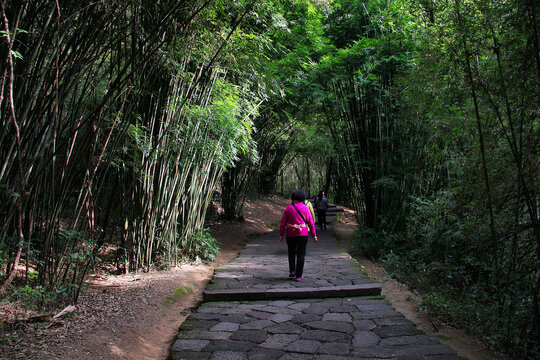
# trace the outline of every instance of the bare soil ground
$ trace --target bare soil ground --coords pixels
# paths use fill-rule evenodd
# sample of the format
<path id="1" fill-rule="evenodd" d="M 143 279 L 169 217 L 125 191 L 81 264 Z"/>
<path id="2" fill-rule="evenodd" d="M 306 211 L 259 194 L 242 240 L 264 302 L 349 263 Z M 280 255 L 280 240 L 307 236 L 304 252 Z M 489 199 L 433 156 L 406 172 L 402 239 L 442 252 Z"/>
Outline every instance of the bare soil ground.
<path id="1" fill-rule="evenodd" d="M 39 323 L 23 323 L 0 327 L 0 359 L 33 359 L 37 360 L 62 359 L 146 359 L 166 359 L 178 328 L 185 319 L 200 303 L 202 291 L 212 276 L 214 268 L 235 258 L 251 236 L 272 231 L 278 227 L 282 212 L 289 200 L 275 197 L 247 202 L 245 209 L 245 222 L 215 222 L 210 224 L 211 233 L 221 242 L 221 252 L 216 261 L 208 264 L 184 264 L 172 270 L 123 275 L 102 274 L 93 276 L 86 291 L 81 296 L 77 305 L 77 311 L 57 322 Z M 381 266 L 364 259 L 357 259 L 368 274 L 382 284 L 384 294 L 399 312 L 403 313 L 421 329 L 429 334 L 437 336 L 445 343 L 455 349 L 462 356 L 470 360 L 504 359 L 482 348 L 479 342 L 443 324 L 438 324 L 425 314 L 417 311 L 421 301 L 403 285 L 391 279 Z M 351 238 L 357 225 L 352 211 L 346 209 L 345 216 L 333 226 L 337 235 L 346 244 Z M 5 315 L 10 309 L 0 309 L 0 316 Z"/>

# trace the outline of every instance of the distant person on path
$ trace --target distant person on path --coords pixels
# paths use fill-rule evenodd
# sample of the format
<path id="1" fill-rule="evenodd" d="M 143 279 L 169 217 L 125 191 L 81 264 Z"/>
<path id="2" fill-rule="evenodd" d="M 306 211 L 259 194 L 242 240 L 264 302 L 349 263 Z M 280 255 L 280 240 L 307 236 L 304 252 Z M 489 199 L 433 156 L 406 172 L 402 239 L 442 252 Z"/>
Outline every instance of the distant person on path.
<path id="1" fill-rule="evenodd" d="M 325 193 L 324 191 L 320 191 L 320 192 L 315 201 L 315 207 L 317 211 L 318 222 L 320 229 L 325 230 L 326 230 L 327 226 L 326 221 L 326 213 L 329 206 L 329 204 L 326 198 Z"/>
<path id="2" fill-rule="evenodd" d="M 312 216 L 314 223 L 315 221 L 315 214 L 313 206 L 311 202 L 306 198 L 304 201 L 304 203 L 308 208 L 309 209 Z"/>
<path id="3" fill-rule="evenodd" d="M 307 244 L 310 229 L 316 243 L 318 240 L 313 218 L 309 209 L 304 203 L 307 195 L 301 190 L 295 190 L 291 195 L 292 203 L 286 207 L 281 220 L 280 227 L 280 242 L 283 242 L 283 235 L 286 234 L 286 240 L 288 248 L 289 271 L 290 269 L 289 277 L 296 281 L 300 281 L 304 278 L 303 273 Z"/>

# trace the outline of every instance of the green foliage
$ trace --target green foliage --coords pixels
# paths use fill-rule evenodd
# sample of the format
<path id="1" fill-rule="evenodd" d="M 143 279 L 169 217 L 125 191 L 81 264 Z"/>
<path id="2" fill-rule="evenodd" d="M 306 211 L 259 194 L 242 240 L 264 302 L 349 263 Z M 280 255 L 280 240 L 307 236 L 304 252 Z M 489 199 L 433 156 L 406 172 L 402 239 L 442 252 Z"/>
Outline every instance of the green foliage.
<path id="1" fill-rule="evenodd" d="M 349 250 L 352 254 L 365 256 L 370 258 L 377 259 L 383 254 L 386 249 L 382 246 L 381 241 L 385 238 L 383 234 L 375 229 L 369 228 L 362 228 L 356 231 L 354 240 L 352 244 L 352 248 Z"/>
<path id="2" fill-rule="evenodd" d="M 14 294 L 10 296 L 10 301 L 13 301 L 22 305 L 23 308 L 30 309 L 38 309 L 48 305 L 59 300 L 65 300 L 65 295 L 60 291 L 53 290 L 40 286 L 33 287 L 29 285 L 19 288 Z"/>
<path id="3" fill-rule="evenodd" d="M 311 100 L 325 113 L 342 179 L 344 196 L 357 211 L 362 225 L 353 251 L 380 259 L 401 279 L 407 281 L 428 296 L 426 305 L 473 332 L 481 334 L 495 346 L 515 354 L 525 351 L 532 358 L 537 356 L 538 318 L 538 268 L 530 265 L 538 263 L 538 233 L 525 225 L 537 226 L 536 204 L 539 188 L 537 137 L 539 80 L 538 35 L 534 32 L 538 19 L 538 7 L 532 2 L 455 1 L 451 2 L 411 1 L 346 1 L 333 2 L 325 24 L 325 34 L 333 44 L 312 68 L 311 84 L 305 84 L 306 89 L 312 89 Z"/>
<path id="4" fill-rule="evenodd" d="M 399 270 L 401 265 L 401 261 L 400 256 L 394 253 L 393 250 L 391 250 L 381 259 L 386 268 L 392 272 L 397 273 L 398 273 Z"/>
<path id="5" fill-rule="evenodd" d="M 219 244 L 217 240 L 213 237 L 207 229 L 205 229 L 195 234 L 191 241 L 189 246 L 184 249 L 185 256 L 198 262 L 203 261 L 214 261 L 219 253 Z"/>
<path id="6" fill-rule="evenodd" d="M 510 323 L 528 323 L 527 316 L 530 298 L 522 293 L 531 279 L 522 275 L 521 279 L 513 278 L 511 286 L 505 288 L 506 292 L 501 294 L 501 280 L 511 276 L 506 264 L 498 264 L 506 268 L 502 275 L 497 275 L 497 265 L 493 266 L 493 253 L 488 251 L 483 245 L 489 229 L 482 220 L 473 218 L 474 213 L 459 214 L 460 208 L 456 202 L 453 194 L 443 192 L 433 199 L 412 198 L 408 210 L 407 232 L 390 246 L 380 238 L 371 241 L 386 249 L 386 254 L 382 256 L 383 263 L 397 278 L 410 284 L 422 294 L 425 308 L 462 328 L 482 336 L 494 346 L 511 346 L 519 341 L 519 335 L 512 330 Z M 504 318 L 513 319 L 503 325 L 500 317 L 494 317 L 493 314 L 503 314 Z"/>
<path id="7" fill-rule="evenodd" d="M 186 114 L 192 126 L 202 126 L 203 132 L 199 135 L 204 136 L 199 145 L 204 156 L 216 155 L 216 165 L 225 168 L 233 166 L 243 154 L 248 154 L 252 162 L 257 162 L 257 153 L 251 135 L 253 128 L 251 118 L 257 115 L 257 107 L 249 98 L 249 94 L 242 94 L 239 86 L 228 84 L 218 80 L 214 85 L 214 101 L 202 107 L 191 107 Z M 190 135 L 186 132 L 183 136 Z"/>
<path id="8" fill-rule="evenodd" d="M 254 119 L 254 131 L 253 135 L 260 157 L 256 164 L 251 164 L 243 160 L 237 163 L 237 167 L 225 174 L 222 184 L 222 199 L 225 215 L 228 219 L 241 218 L 241 207 L 234 203 L 243 199 L 250 186 L 261 194 L 271 194 L 279 188 L 278 176 L 290 169 L 291 160 L 300 153 L 305 155 L 309 148 L 325 149 L 324 145 L 312 138 L 313 132 L 305 126 L 312 114 L 307 91 L 312 85 L 305 80 L 309 77 L 310 65 L 326 51 L 321 22 L 324 16 L 321 10 L 322 4 L 307 0 L 300 1 L 278 1 L 260 2 L 257 21 L 248 21 L 241 29 L 259 35 L 238 43 L 250 48 L 247 53 L 251 58 L 243 58 L 241 69 L 234 69 L 244 75 L 246 84 L 258 90 L 257 94 L 264 102 L 261 106 L 260 115 Z M 309 160 L 321 162 L 320 156 Z M 251 52 L 255 46 L 259 52 Z M 264 89 L 264 96 L 259 95 Z M 242 32 L 238 36 L 245 37 Z M 253 55 L 257 58 L 254 62 Z M 252 83 L 258 79 L 258 83 Z"/>
<path id="9" fill-rule="evenodd" d="M 199 233 L 203 228 L 207 208 L 223 172 L 242 159 L 253 165 L 258 156 L 252 134 L 260 106 L 268 96 L 264 81 L 267 62 L 260 51 L 269 51 L 272 46 L 257 19 L 266 22 L 274 4 L 261 5 L 251 1 L 189 1 L 169 4 L 137 1 L 100 2 L 91 7 L 81 3 L 62 3 L 54 14 L 38 10 L 48 6 L 48 1 L 35 1 L 30 8 L 21 3 L 6 4 L 7 14 L 21 14 L 18 20 L 9 22 L 9 26 L 16 24 L 27 31 L 8 29 L 17 39 L 13 44 L 13 54 L 18 55 L 12 85 L 6 61 L 2 63 L 3 75 L 0 145 L 2 168 L 0 172 L 0 214 L 4 222 L 0 228 L 1 265 L 3 270 L 19 256 L 32 266 L 16 274 L 17 285 L 29 277 L 36 285 L 58 289 L 75 298 L 84 277 L 92 268 L 94 255 L 106 241 L 120 248 L 119 258 L 130 264 L 129 270 L 148 269 L 155 265 L 172 266 L 178 262 L 184 249 L 193 257 L 209 258 L 215 256 L 217 246 Z M 10 118 L 8 89 L 13 88 L 15 119 Z M 23 242 L 19 253 L 18 222 L 23 224 Z M 53 54 L 69 54 L 59 58 Z M 2 282 L 8 277 L 3 271 Z"/>

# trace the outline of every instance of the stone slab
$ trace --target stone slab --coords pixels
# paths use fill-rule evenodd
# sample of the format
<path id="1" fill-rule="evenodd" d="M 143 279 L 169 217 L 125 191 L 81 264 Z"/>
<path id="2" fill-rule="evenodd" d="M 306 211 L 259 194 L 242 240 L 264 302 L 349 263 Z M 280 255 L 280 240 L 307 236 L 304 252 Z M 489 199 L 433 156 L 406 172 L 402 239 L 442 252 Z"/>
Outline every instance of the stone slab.
<path id="1" fill-rule="evenodd" d="M 238 258 L 216 270 L 214 278 L 203 293 L 204 303 L 185 320 L 171 349 L 169 359 L 195 359 L 300 360 L 394 359 L 453 360 L 456 353 L 435 339 L 424 334 L 380 296 L 381 286 L 364 276 L 354 260 L 340 249 L 330 231 L 319 233 L 319 244 L 308 243 L 304 280 L 296 282 L 288 278 L 287 249 L 285 244 L 279 244 L 277 232 L 256 238 L 243 249 Z"/>
<path id="2" fill-rule="evenodd" d="M 317 287 L 289 288 L 253 289 L 237 289 L 207 290 L 203 291 L 203 301 L 207 302 L 216 301 L 262 300 L 285 299 L 333 298 L 338 297 L 373 296 L 377 296 L 381 294 L 381 285 L 376 283 L 370 283 L 366 284 Z"/>

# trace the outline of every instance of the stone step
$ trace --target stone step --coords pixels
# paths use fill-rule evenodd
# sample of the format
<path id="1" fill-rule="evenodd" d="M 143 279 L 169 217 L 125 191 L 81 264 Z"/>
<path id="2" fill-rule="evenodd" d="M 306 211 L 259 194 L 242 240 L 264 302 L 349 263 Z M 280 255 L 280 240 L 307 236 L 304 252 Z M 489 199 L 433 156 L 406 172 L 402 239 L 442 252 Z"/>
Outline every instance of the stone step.
<path id="1" fill-rule="evenodd" d="M 241 289 L 240 291 L 237 289 L 211 290 L 203 291 L 203 302 L 218 301 L 241 301 L 272 300 L 299 299 L 330 298 L 360 296 L 377 296 L 381 294 L 381 285 L 376 283 L 369 283 L 367 284 L 351 285 L 324 287 L 283 288 L 262 290 L 253 288 Z"/>

